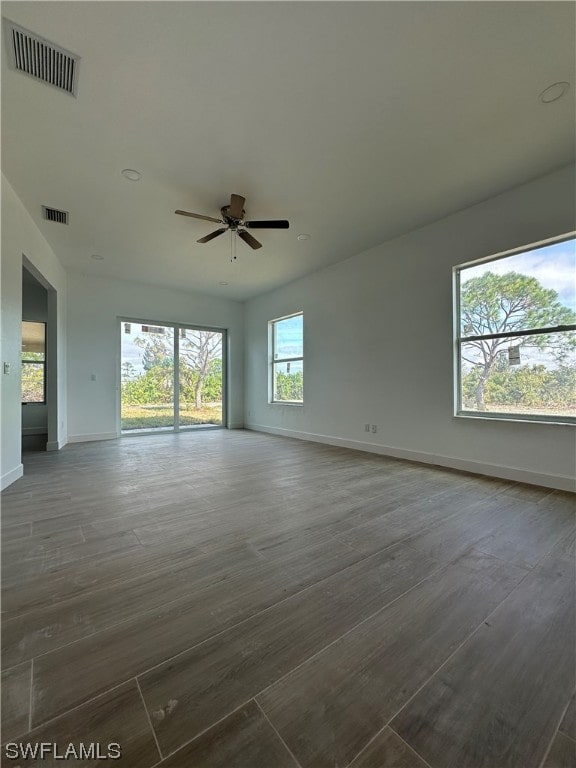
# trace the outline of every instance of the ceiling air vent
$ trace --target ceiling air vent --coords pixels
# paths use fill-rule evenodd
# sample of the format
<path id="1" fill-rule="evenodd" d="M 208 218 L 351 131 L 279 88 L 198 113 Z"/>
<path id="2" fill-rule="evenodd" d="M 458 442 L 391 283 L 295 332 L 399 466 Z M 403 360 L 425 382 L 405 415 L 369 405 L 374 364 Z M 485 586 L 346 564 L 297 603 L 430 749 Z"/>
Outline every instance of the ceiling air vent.
<path id="1" fill-rule="evenodd" d="M 75 96 L 76 92 L 79 57 L 64 49 L 15 24 L 11 21 L 5 20 L 8 29 L 10 62 L 12 67 L 33 77 Z"/>
<path id="2" fill-rule="evenodd" d="M 44 219 L 50 221 L 63 224 L 69 224 L 69 212 L 45 206 L 42 206 L 43 215 Z"/>

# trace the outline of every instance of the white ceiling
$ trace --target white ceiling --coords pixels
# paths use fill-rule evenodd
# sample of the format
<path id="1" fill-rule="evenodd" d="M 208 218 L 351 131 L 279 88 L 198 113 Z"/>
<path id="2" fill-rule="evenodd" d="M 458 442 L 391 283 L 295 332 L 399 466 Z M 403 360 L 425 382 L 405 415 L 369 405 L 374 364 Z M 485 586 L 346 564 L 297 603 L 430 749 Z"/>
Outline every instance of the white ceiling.
<path id="1" fill-rule="evenodd" d="M 65 266 L 89 274 L 135 280 L 244 300 L 568 163 L 574 159 L 574 89 L 561 100 L 544 106 L 537 96 L 554 81 L 574 81 L 574 3 L 558 2 L 49 2 L 3 2 L 3 16 L 81 56 L 77 99 L 8 68 L 3 53 L 3 171 Z M 239 241 L 237 262 L 231 263 L 228 235 L 201 246 L 194 242 L 217 226 L 174 215 L 176 208 L 217 216 L 232 192 L 246 196 L 247 218 L 288 218 L 290 230 L 253 232 L 265 246 L 255 252 Z M 42 204 L 71 211 L 69 227 L 41 220 Z M 128 182 L 119 173 L 125 167 L 141 171 L 141 182 Z M 298 233 L 310 233 L 311 241 L 297 241 Z M 101 262 L 89 258 L 94 252 L 105 257 Z"/>

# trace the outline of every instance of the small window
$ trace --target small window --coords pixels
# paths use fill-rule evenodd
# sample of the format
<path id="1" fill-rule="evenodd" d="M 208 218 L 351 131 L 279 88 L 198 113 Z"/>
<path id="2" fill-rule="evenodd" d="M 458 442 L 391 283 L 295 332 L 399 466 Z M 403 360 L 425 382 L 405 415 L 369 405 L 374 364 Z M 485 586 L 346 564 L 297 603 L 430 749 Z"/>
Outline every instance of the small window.
<path id="1" fill-rule="evenodd" d="M 303 404 L 303 314 L 299 313 L 269 322 L 271 356 L 270 369 L 270 401 L 274 403 L 282 403 Z"/>
<path id="2" fill-rule="evenodd" d="M 46 327 L 45 323 L 22 321 L 22 351 L 21 355 L 22 369 L 21 383 L 22 389 L 22 404 L 45 404 L 46 400 Z"/>
<path id="3" fill-rule="evenodd" d="M 455 269 L 457 385 L 457 414 L 481 417 L 568 422 L 576 422 L 576 250 L 574 237 L 565 237 L 554 242 L 529 247 L 469 265 L 464 265 Z"/>

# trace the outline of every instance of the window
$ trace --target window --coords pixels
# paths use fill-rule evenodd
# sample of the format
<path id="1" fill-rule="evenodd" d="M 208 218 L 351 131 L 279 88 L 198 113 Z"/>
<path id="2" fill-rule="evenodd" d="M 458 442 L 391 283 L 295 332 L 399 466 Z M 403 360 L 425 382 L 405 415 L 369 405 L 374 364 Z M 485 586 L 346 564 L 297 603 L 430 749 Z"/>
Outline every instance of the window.
<path id="1" fill-rule="evenodd" d="M 225 405 L 226 401 L 226 332 L 222 329 L 199 328 L 177 324 L 163 325 L 121 319 L 120 387 L 120 424 L 123 435 L 157 431 L 177 431 L 202 427 L 220 427 L 226 423 Z"/>
<path id="2" fill-rule="evenodd" d="M 455 269 L 456 329 L 457 415 L 576 423 L 576 239 L 566 236 L 540 245 L 531 246 Z"/>
<path id="3" fill-rule="evenodd" d="M 303 314 L 299 313 L 272 321 L 269 325 L 271 356 L 270 377 L 270 401 L 274 403 L 282 403 L 303 404 Z"/>
<path id="4" fill-rule="evenodd" d="M 46 323 L 22 321 L 22 370 L 21 383 L 23 404 L 45 404 L 46 400 L 45 392 L 46 374 Z"/>

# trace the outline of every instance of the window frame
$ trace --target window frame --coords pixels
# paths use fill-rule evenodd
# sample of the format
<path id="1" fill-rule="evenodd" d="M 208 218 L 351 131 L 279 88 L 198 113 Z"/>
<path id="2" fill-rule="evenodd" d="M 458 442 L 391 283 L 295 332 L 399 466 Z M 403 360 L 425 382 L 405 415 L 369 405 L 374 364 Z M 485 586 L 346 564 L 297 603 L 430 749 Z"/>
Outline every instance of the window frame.
<path id="1" fill-rule="evenodd" d="M 275 405 L 304 406 L 304 392 L 301 400 L 279 400 L 275 398 L 275 365 L 283 363 L 302 362 L 302 372 L 304 367 L 304 328 L 303 309 L 268 321 L 269 339 L 269 395 L 268 400 L 269 404 Z M 302 317 L 302 356 L 292 356 L 279 358 L 275 358 L 276 325 L 280 322 L 298 316 Z"/>
<path id="2" fill-rule="evenodd" d="M 121 369 L 122 353 L 122 337 L 125 332 L 124 324 L 170 328 L 173 332 L 174 348 L 174 358 L 179 358 L 181 330 L 216 332 L 221 334 L 222 340 L 222 423 L 218 425 L 202 425 L 201 430 L 208 430 L 229 429 L 229 383 L 228 370 L 230 350 L 228 328 L 170 321 L 145 319 L 135 317 L 117 316 L 116 320 L 120 325 L 120 333 L 117 338 L 116 359 L 116 432 L 117 438 L 130 438 L 140 436 L 162 435 L 170 434 L 170 429 L 163 429 L 153 428 L 146 430 L 122 430 L 122 373 Z M 180 366 L 175 364 L 173 381 L 174 391 L 174 422 L 171 433 L 192 432 L 198 428 L 187 425 L 180 425 Z"/>
<path id="3" fill-rule="evenodd" d="M 21 322 L 32 323 L 44 326 L 44 360 L 27 360 L 21 359 L 21 371 L 24 371 L 24 365 L 43 365 L 43 397 L 42 401 L 26 401 L 21 398 L 21 406 L 41 406 L 47 404 L 47 384 L 46 380 L 47 368 L 47 321 L 28 320 L 23 318 Z"/>
<path id="4" fill-rule="evenodd" d="M 499 261 L 517 254 L 536 250 L 552 245 L 576 239 L 576 231 L 568 233 L 518 247 L 457 265 L 452 268 L 453 292 L 453 351 L 454 417 L 488 420 L 555 424 L 565 425 L 576 425 L 576 417 L 568 416 L 555 416 L 551 414 L 530 414 L 511 411 L 506 412 L 480 411 L 469 410 L 462 407 L 462 384 L 461 345 L 467 341 L 495 338 L 515 338 L 523 336 L 549 335 L 555 332 L 576 331 L 576 325 L 570 325 L 524 330 L 513 333 L 502 333 L 465 336 L 460 336 L 461 322 L 460 317 L 461 271 L 479 264 Z"/>

